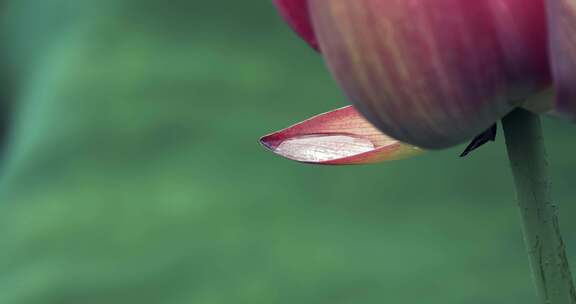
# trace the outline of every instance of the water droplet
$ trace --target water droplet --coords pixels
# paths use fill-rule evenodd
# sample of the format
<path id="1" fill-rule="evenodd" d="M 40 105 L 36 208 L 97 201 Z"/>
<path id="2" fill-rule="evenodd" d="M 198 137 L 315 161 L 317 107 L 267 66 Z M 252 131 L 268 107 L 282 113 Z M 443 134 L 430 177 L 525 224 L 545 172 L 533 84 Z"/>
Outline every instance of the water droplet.
<path id="1" fill-rule="evenodd" d="M 320 162 L 333 160 L 351 156 L 374 150 L 375 148 L 374 144 L 369 139 L 342 134 L 314 134 L 312 135 L 299 136 L 286 139 L 275 148 L 275 152 L 291 159 L 307 162 Z"/>

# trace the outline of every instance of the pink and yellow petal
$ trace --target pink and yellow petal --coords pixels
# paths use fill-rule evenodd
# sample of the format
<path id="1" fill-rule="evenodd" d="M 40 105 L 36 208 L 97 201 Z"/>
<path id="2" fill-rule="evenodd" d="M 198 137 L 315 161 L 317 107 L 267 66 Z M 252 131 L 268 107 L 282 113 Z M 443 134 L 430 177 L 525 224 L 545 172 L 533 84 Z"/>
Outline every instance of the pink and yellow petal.
<path id="1" fill-rule="evenodd" d="M 421 149 L 402 143 L 383 134 L 375 128 L 352 107 L 352 105 L 319 115 L 280 131 L 264 136 L 260 141 L 266 148 L 283 157 L 305 163 L 328 165 L 343 165 L 371 163 L 401 159 L 417 155 L 423 152 Z"/>
<path id="2" fill-rule="evenodd" d="M 547 4 L 550 35 L 550 45 L 552 66 L 556 95 L 552 108 L 552 113 L 573 121 L 576 120 L 576 0 L 547 0 Z"/>
<path id="3" fill-rule="evenodd" d="M 286 21 L 295 32 L 313 48 L 318 51 L 319 49 L 315 34 L 312 25 L 310 18 L 307 0 L 273 0 L 274 3 L 283 19 Z"/>
<path id="4" fill-rule="evenodd" d="M 537 93 L 527 98 L 522 104 L 522 108 L 538 114 L 548 114 L 552 116 L 557 116 L 554 111 L 556 96 L 556 89 L 552 86 L 548 88 Z"/>
<path id="5" fill-rule="evenodd" d="M 328 66 L 347 96 L 370 121 L 385 133 L 402 141 L 421 147 L 434 149 L 449 147 L 470 139 L 486 129 L 518 105 L 521 99 L 545 87 L 550 80 L 546 73 L 547 55 L 545 44 L 540 45 L 538 41 L 545 41 L 545 30 L 528 33 L 538 23 L 544 24 L 544 14 L 540 0 L 488 1 L 437 0 L 386 0 L 308 0 L 317 38 Z M 505 25 L 505 19 L 513 23 L 503 31 L 498 30 Z M 524 47 L 505 48 L 516 43 Z"/>

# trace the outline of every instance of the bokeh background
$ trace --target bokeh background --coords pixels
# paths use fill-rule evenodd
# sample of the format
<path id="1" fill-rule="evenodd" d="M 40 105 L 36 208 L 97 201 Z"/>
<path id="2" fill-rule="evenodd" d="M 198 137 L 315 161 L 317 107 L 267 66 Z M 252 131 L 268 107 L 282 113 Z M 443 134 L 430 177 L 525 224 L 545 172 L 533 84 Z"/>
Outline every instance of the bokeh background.
<path id="1" fill-rule="evenodd" d="M 308 117 L 347 104 L 317 56 L 282 23 L 268 0 L 232 1 L 171 0 L 5 0 L 0 2 L 0 53 L 2 156 L 0 167 L 0 304 L 134 303 L 199 304 L 312 303 L 316 304 L 431 303 L 536 303 L 502 138 L 463 159 L 457 157 L 463 147 L 431 153 L 414 159 L 369 166 L 343 167 L 311 167 L 286 161 L 264 151 L 257 143 L 259 136 Z M 576 266 L 575 125 L 544 119 L 556 198 L 561 208 L 561 220 L 570 256 Z"/>

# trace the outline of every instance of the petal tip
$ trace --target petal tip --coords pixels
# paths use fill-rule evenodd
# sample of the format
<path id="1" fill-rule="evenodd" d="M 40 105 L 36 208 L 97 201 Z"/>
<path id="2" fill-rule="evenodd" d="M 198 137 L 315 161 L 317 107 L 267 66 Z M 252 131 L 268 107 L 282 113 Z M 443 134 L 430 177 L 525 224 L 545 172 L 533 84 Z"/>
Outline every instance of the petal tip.
<path id="1" fill-rule="evenodd" d="M 312 24 L 309 13 L 307 0 L 273 0 L 273 3 L 278 10 L 281 16 L 286 22 L 302 39 L 308 43 L 308 45 L 318 52 L 320 52 L 319 45 Z"/>
<path id="2" fill-rule="evenodd" d="M 264 135 L 266 136 L 262 136 L 258 141 L 260 145 L 269 150 L 273 151 L 273 146 L 269 140 L 270 136 L 271 135 Z"/>

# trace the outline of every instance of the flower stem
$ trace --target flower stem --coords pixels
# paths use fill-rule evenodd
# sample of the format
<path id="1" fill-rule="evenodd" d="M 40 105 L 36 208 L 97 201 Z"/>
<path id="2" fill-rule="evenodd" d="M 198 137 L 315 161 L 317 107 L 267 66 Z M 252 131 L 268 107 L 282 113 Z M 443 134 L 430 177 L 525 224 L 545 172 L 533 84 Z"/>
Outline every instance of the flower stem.
<path id="1" fill-rule="evenodd" d="M 576 304 L 576 294 L 559 227 L 557 206 L 552 202 L 550 190 L 550 181 L 547 168 L 548 166 L 540 121 L 538 116 L 525 110 L 516 110 L 503 119 L 503 124 L 508 152 L 516 187 L 518 204 L 522 215 L 524 236 L 530 259 L 530 263 L 534 280 L 542 303 L 551 304 Z"/>

